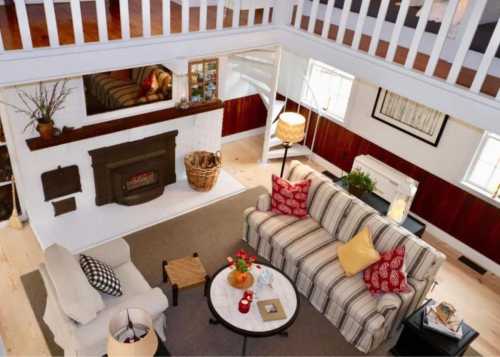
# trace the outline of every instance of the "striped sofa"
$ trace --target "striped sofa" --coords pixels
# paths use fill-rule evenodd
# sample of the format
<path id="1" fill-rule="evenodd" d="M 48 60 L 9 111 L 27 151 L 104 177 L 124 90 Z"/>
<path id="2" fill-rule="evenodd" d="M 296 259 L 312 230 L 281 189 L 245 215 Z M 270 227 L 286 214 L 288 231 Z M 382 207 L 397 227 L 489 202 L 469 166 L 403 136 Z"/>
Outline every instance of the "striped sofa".
<path id="1" fill-rule="evenodd" d="M 86 87 L 95 98 L 104 106 L 110 110 L 119 109 L 129 107 L 136 105 L 149 103 L 161 100 L 172 99 L 172 74 L 162 66 L 157 65 L 135 68 L 131 70 L 131 79 L 127 80 L 116 78 L 107 73 L 100 73 L 88 76 L 86 82 Z M 159 88 L 156 93 L 148 95 L 142 95 L 142 84 L 152 71 L 154 72 L 159 83 Z"/>
<path id="2" fill-rule="evenodd" d="M 398 332 L 403 319 L 420 305 L 432 285 L 435 276 L 446 256 L 399 226 L 391 223 L 369 206 L 344 191 L 321 174 L 297 161 L 293 161 L 287 178 L 292 181 L 310 179 L 312 183 L 308 199 L 309 216 L 305 219 L 300 219 L 290 216 L 275 214 L 270 211 L 270 196 L 266 194 L 259 197 L 256 207 L 245 209 L 244 232 L 243 239 L 263 257 L 282 270 L 294 281 L 300 293 L 307 297 L 311 304 L 339 329 L 343 336 L 360 350 L 367 353 L 375 349 L 385 340 Z M 361 274 L 346 278 L 337 256 L 337 249 L 339 242 L 346 242 L 364 227 L 368 227 L 372 233 L 376 249 L 381 252 L 403 244 L 406 249 L 406 268 L 410 290 L 406 293 L 374 296 L 368 291 Z"/>

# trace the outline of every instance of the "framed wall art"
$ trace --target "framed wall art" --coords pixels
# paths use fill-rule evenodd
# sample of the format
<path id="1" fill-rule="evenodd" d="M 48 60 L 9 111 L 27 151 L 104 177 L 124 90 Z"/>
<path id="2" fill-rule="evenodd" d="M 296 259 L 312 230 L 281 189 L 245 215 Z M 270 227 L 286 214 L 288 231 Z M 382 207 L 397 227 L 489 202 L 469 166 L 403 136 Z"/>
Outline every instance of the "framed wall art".
<path id="1" fill-rule="evenodd" d="M 384 89 L 380 88 L 377 97 L 372 113 L 372 117 L 410 135 L 429 144 L 437 147 L 440 140 L 448 119 L 448 115 L 442 113 Z"/>

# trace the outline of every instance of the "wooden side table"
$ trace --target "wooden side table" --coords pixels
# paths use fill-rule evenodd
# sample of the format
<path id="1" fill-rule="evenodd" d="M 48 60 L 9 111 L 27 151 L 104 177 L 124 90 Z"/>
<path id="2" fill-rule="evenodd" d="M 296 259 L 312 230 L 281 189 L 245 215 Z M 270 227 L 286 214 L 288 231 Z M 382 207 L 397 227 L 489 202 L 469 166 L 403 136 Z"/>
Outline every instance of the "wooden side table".
<path id="1" fill-rule="evenodd" d="M 463 332 L 463 337 L 459 340 L 454 339 L 425 328 L 422 324 L 425 306 L 433 300 L 428 301 L 405 320 L 403 330 L 395 347 L 390 352 L 396 356 L 462 356 L 471 344 L 480 334 L 464 322 L 462 326 Z"/>
<path id="2" fill-rule="evenodd" d="M 162 264 L 163 276 L 164 283 L 170 281 L 172 286 L 173 306 L 178 306 L 178 294 L 179 290 L 197 286 L 205 283 L 204 290 L 204 296 L 207 296 L 208 289 L 210 278 L 205 269 L 197 253 L 194 253 L 192 257 L 185 257 L 167 262 L 165 259 Z"/>

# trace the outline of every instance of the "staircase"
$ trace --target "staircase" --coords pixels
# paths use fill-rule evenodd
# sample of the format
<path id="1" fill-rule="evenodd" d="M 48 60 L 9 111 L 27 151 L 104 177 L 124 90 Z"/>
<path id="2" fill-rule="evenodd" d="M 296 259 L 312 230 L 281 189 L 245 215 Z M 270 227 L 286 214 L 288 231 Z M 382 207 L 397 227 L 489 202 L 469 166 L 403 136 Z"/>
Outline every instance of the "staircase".
<path id="1" fill-rule="evenodd" d="M 232 67 L 232 69 L 240 74 L 241 78 L 251 84 L 260 96 L 268 112 L 262 158 L 263 163 L 270 159 L 282 158 L 284 154 L 284 150 L 281 140 L 275 136 L 278 118 L 286 105 L 286 100 L 276 100 L 277 88 L 281 57 L 281 48 L 275 47 L 276 48 L 265 50 L 253 50 L 240 53 L 236 53 L 229 56 L 229 63 Z M 298 144 L 292 147 L 288 152 L 288 156 L 291 157 L 310 155 L 311 151 L 307 146 Z"/>

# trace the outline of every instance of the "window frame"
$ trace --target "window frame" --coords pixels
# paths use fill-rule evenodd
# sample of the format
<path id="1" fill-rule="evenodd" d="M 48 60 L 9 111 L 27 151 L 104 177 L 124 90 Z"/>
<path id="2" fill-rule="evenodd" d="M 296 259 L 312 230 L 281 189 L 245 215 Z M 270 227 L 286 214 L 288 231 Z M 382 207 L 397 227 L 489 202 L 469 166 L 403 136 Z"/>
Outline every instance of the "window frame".
<path id="1" fill-rule="evenodd" d="M 347 114 L 349 110 L 354 89 L 355 85 L 355 77 L 347 72 L 344 72 L 334 67 L 316 59 L 310 58 L 309 60 L 307 72 L 305 80 L 309 83 L 304 82 L 301 89 L 300 101 L 301 105 L 309 109 L 315 110 L 317 107 L 315 103 L 311 103 L 311 101 L 307 100 L 307 94 L 310 80 L 312 73 L 314 65 L 317 65 L 331 71 L 339 76 L 343 79 L 351 80 L 351 89 L 348 98 L 347 102 L 346 111 L 343 117 L 327 111 L 321 108 L 321 115 L 326 118 L 344 125 L 347 123 Z"/>
<path id="2" fill-rule="evenodd" d="M 463 178 L 461 183 L 469 192 L 471 189 L 473 193 L 479 194 L 498 207 L 500 207 L 500 197 L 497 193 L 496 197 L 493 197 L 491 193 L 484 188 L 470 181 L 470 177 L 471 177 L 476 166 L 483 152 L 485 147 L 488 140 L 492 138 L 500 142 L 500 135 L 490 132 L 485 131 L 475 152 L 469 165 Z"/>

